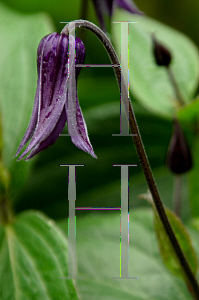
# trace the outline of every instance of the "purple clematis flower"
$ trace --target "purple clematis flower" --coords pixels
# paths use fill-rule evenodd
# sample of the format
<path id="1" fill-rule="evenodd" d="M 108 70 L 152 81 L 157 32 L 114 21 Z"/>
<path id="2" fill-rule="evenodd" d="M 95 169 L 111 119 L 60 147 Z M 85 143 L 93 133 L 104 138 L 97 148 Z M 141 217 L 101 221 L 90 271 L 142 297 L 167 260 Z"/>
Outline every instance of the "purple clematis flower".
<path id="1" fill-rule="evenodd" d="M 93 1 L 97 14 L 100 24 L 100 26 L 104 32 L 105 30 L 105 16 L 107 13 L 110 18 L 111 18 L 113 13 L 113 10 L 114 6 L 118 6 L 134 14 L 136 14 L 143 15 L 144 13 L 139 10 L 136 6 L 133 1 L 129 0 L 93 0 Z"/>
<path id="2" fill-rule="evenodd" d="M 76 57 L 72 57 L 72 61 L 77 64 L 81 64 L 84 62 L 85 54 L 85 48 L 83 43 L 77 36 L 76 38 L 72 35 L 68 36 L 64 34 L 53 33 L 44 37 L 39 44 L 37 54 L 38 81 L 33 110 L 30 122 L 23 138 L 15 155 L 16 157 L 18 155 L 26 143 L 31 139 L 30 143 L 26 149 L 18 159 L 21 160 L 27 154 L 26 160 L 30 159 L 36 154 L 53 144 L 57 139 L 62 131 L 67 120 L 68 126 L 68 131 L 71 137 L 72 142 L 79 148 L 97 158 L 90 143 L 84 118 L 77 97 L 77 78 L 81 68 L 79 67 L 75 69 L 74 65 L 69 70 L 69 58 L 73 54 L 69 55 L 68 48 L 71 53 L 76 53 Z M 74 83 L 70 78 L 74 77 Z M 73 92 L 74 97 L 70 97 Z"/>

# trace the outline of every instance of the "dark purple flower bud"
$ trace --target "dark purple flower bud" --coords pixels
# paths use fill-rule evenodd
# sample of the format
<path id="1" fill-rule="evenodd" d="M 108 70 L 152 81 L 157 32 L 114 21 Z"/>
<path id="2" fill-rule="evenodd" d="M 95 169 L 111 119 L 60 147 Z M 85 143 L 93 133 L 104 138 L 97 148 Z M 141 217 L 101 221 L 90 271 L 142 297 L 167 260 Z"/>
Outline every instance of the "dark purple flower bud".
<path id="1" fill-rule="evenodd" d="M 170 51 L 167 48 L 157 41 L 154 34 L 152 34 L 153 48 L 153 54 L 157 65 L 160 66 L 164 66 L 168 67 L 170 63 L 172 58 L 171 55 Z"/>
<path id="2" fill-rule="evenodd" d="M 79 104 L 77 96 L 77 77 L 80 71 L 80 68 L 72 68 L 68 69 L 70 55 L 68 55 L 68 45 L 70 53 L 76 53 L 76 59 L 74 55 L 73 59 L 74 63 L 81 64 L 84 62 L 85 52 L 85 48 L 83 42 L 78 38 L 70 35 L 70 39 L 64 34 L 52 33 L 52 34 L 45 36 L 41 41 L 38 47 L 37 58 L 38 76 L 37 87 L 34 105 L 30 122 L 28 127 L 15 156 L 17 156 L 27 142 L 31 139 L 30 143 L 26 149 L 18 159 L 21 160 L 27 153 L 28 155 L 25 160 L 29 159 L 39 152 L 50 146 L 56 141 L 63 129 L 67 120 L 68 126 L 68 131 L 71 136 L 72 142 L 79 148 L 87 152 L 96 158 L 88 137 L 87 128 Z M 70 79 L 74 74 L 74 85 Z M 74 99 L 69 95 L 74 92 Z M 69 110 L 72 106 L 73 110 Z"/>
<path id="3" fill-rule="evenodd" d="M 188 171 L 192 168 L 192 158 L 190 150 L 187 142 L 184 136 L 181 128 L 179 123 L 177 119 L 174 119 L 173 130 L 173 131 L 171 139 L 168 150 L 167 159 L 167 165 L 170 170 L 174 173 L 179 174 L 184 173 Z"/>
<path id="4" fill-rule="evenodd" d="M 136 14 L 143 15 L 144 13 L 139 10 L 136 6 L 133 1 L 129 0 L 93 0 L 93 1 L 98 18 L 100 23 L 100 26 L 104 32 L 106 27 L 105 24 L 105 15 L 107 15 L 110 17 L 112 17 L 113 11 L 114 6 L 118 6 L 134 14 Z"/>

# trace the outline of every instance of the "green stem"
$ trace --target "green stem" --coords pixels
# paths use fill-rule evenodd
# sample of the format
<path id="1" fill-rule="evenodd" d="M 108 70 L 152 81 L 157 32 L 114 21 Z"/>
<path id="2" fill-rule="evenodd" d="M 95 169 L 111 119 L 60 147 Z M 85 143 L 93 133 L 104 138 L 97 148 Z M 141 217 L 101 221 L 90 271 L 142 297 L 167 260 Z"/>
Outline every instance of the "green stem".
<path id="1" fill-rule="evenodd" d="M 179 260 L 181 266 L 183 270 L 186 275 L 188 281 L 193 290 L 194 296 L 195 294 L 195 299 L 199 300 L 199 286 L 194 275 L 184 254 L 180 246 L 165 212 L 163 204 L 161 200 L 159 192 L 156 185 L 155 181 L 144 147 L 138 127 L 137 123 L 131 102 L 128 95 L 128 91 L 127 87 L 122 70 L 121 69 L 119 60 L 114 48 L 108 38 L 102 30 L 94 24 L 88 21 L 84 20 L 74 20 L 75 27 L 80 28 L 85 28 L 93 32 L 97 36 L 104 46 L 110 58 L 111 62 L 114 66 L 114 69 L 118 85 L 124 91 L 123 101 L 127 117 L 129 117 L 129 124 L 132 135 L 133 133 L 133 138 L 135 146 L 139 159 L 146 180 L 150 191 L 152 195 L 154 203 L 156 207 L 158 215 L 162 223 L 167 235 L 176 254 Z M 67 24 L 62 31 L 62 33 L 69 34 L 69 25 Z"/>
<path id="2" fill-rule="evenodd" d="M 178 99 L 179 105 L 179 106 L 183 106 L 185 103 L 185 102 L 182 96 L 178 86 L 174 75 L 172 71 L 170 66 L 169 66 L 165 69 L 167 69 L 168 76 L 171 84 L 173 88 L 177 101 Z"/>
<path id="3" fill-rule="evenodd" d="M 174 185 L 173 202 L 173 210 L 176 214 L 177 215 L 180 217 L 181 211 L 182 194 L 182 175 L 177 175 L 179 174 L 175 175 L 174 176 Z"/>

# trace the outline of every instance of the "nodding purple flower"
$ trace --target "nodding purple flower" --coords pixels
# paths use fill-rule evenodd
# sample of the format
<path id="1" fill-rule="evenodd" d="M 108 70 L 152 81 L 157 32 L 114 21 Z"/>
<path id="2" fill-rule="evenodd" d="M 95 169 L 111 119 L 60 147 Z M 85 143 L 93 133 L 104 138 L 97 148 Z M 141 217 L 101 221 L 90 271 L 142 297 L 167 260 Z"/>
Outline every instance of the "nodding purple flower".
<path id="1" fill-rule="evenodd" d="M 37 54 L 38 81 L 33 110 L 29 125 L 15 155 L 16 156 L 20 153 L 25 144 L 31 139 L 29 144 L 26 149 L 18 159 L 19 161 L 28 154 L 25 160 L 32 158 L 36 154 L 50 146 L 56 141 L 63 129 L 67 121 L 68 125 L 68 131 L 71 137 L 72 142 L 79 148 L 97 158 L 90 143 L 84 118 L 77 97 L 77 78 L 81 68 L 75 68 L 73 64 L 73 68 L 69 66 L 69 60 L 72 55 L 68 55 L 69 53 L 77 53 L 72 58 L 75 64 L 83 64 L 85 56 L 85 48 L 83 43 L 79 38 L 72 35 L 68 36 L 64 34 L 53 33 L 44 37 L 39 44 Z M 70 97 L 72 92 L 75 97 Z M 74 77 L 74 83 L 70 78 Z"/>
<path id="2" fill-rule="evenodd" d="M 93 0 L 93 1 L 96 11 L 100 24 L 100 26 L 104 32 L 106 28 L 105 23 L 105 15 L 107 15 L 111 18 L 112 17 L 113 11 L 114 6 L 118 6 L 134 14 L 136 14 L 143 15 L 144 13 L 139 10 L 136 6 L 133 1 L 129 0 Z"/>

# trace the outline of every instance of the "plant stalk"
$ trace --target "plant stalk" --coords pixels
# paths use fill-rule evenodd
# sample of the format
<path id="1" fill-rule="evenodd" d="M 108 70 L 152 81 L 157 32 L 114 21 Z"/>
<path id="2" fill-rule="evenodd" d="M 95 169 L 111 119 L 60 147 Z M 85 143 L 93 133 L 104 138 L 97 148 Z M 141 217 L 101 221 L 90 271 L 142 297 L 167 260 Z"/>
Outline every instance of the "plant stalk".
<path id="1" fill-rule="evenodd" d="M 174 182 L 173 199 L 173 210 L 177 216 L 178 215 L 180 218 L 181 210 L 182 194 L 182 175 L 177 174 L 175 175 L 174 176 Z"/>
<path id="2" fill-rule="evenodd" d="M 173 73 L 173 71 L 172 71 L 170 66 L 169 66 L 165 69 L 167 69 L 167 73 L 171 84 L 173 88 L 177 101 L 178 99 L 179 105 L 179 106 L 183 106 L 185 103 L 185 102 L 182 96 L 176 81 L 175 77 Z"/>

